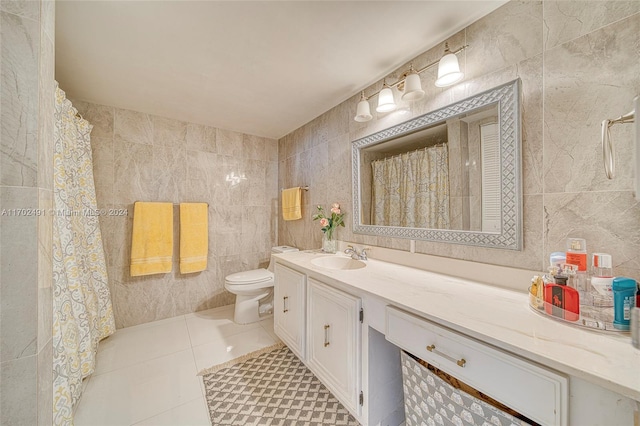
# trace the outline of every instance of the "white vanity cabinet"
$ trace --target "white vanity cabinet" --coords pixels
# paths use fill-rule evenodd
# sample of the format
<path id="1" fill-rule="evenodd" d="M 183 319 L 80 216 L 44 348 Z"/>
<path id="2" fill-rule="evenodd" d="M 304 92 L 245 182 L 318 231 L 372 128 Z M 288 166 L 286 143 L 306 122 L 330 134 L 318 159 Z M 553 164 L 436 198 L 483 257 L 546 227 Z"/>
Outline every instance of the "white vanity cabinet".
<path id="1" fill-rule="evenodd" d="M 365 268 L 343 271 L 322 268 L 311 261 L 325 255 L 309 251 L 277 255 L 274 312 L 276 333 L 324 384 L 363 426 L 400 425 L 405 419 L 403 385 L 400 349 L 417 356 L 541 424 L 550 425 L 630 425 L 640 409 L 640 384 L 637 373 L 640 352 L 632 348 L 626 336 L 598 334 L 546 319 L 529 310 L 525 294 L 459 280 L 429 272 L 374 260 L 368 261 Z M 365 310 L 361 323 L 360 308 Z"/>
<path id="2" fill-rule="evenodd" d="M 300 359 L 305 360 L 305 345 L 306 281 L 306 275 L 294 270 L 280 264 L 275 264 L 275 271 L 274 298 L 274 331 L 278 336 Z"/>
<path id="3" fill-rule="evenodd" d="M 361 299 L 333 288 L 312 278 L 308 279 L 307 298 L 307 365 L 328 388 L 345 406 L 351 412 L 360 414 L 361 401 L 360 396 L 361 325 L 360 320 Z"/>

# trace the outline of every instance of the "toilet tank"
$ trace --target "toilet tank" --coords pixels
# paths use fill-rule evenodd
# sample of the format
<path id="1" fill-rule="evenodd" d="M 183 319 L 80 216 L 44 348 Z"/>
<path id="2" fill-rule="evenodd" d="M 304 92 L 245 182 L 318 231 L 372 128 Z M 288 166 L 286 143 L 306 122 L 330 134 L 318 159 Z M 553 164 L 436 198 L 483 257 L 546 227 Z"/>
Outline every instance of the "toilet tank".
<path id="1" fill-rule="evenodd" d="M 272 253 L 281 253 L 294 252 L 299 251 L 299 249 L 294 247 L 283 245 L 282 246 L 278 246 L 272 247 Z"/>
<path id="2" fill-rule="evenodd" d="M 283 245 L 282 246 L 278 246 L 272 247 L 272 251 L 271 249 L 272 254 L 277 254 L 291 252 L 295 252 L 299 251 L 299 249 L 294 247 Z M 274 266 L 275 262 L 271 259 L 269 263 L 268 270 L 273 273 L 275 272 L 274 270 Z"/>

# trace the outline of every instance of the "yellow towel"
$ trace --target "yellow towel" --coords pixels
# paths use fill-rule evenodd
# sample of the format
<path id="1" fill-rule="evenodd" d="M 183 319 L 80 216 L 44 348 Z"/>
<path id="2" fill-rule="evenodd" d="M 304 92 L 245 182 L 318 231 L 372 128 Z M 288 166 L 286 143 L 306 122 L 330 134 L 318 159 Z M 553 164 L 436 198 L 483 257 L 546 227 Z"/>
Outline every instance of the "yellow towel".
<path id="1" fill-rule="evenodd" d="M 289 188 L 282 191 L 282 207 L 283 219 L 287 221 L 301 219 L 302 216 L 301 211 L 301 187 L 296 187 L 292 188 Z"/>
<path id="2" fill-rule="evenodd" d="M 132 276 L 138 276 L 171 272 L 172 268 L 173 240 L 173 203 L 135 202 L 134 207 L 134 213 L 132 239 L 130 272 Z"/>
<path id="3" fill-rule="evenodd" d="M 204 271 L 207 267 L 208 239 L 208 205 L 205 203 L 180 203 L 180 272 L 183 274 Z"/>

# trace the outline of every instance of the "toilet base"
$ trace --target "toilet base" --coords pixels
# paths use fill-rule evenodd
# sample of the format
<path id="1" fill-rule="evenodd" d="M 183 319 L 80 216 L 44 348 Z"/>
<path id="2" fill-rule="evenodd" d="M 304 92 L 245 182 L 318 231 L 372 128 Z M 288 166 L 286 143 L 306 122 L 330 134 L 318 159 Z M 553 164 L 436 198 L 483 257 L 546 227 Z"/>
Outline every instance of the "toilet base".
<path id="1" fill-rule="evenodd" d="M 242 295 L 236 294 L 236 299 L 234 311 L 234 322 L 238 324 L 250 324 L 264 319 L 259 314 L 259 300 L 269 294 L 269 290 L 256 295 Z"/>

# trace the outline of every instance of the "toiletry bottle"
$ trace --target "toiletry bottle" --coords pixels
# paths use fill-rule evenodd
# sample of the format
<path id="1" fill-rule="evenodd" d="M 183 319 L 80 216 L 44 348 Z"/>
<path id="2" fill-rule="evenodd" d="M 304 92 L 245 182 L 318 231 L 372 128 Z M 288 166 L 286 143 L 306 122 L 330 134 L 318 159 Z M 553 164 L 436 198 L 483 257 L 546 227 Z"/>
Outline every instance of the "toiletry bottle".
<path id="1" fill-rule="evenodd" d="M 567 238 L 566 263 L 576 265 L 578 266 L 577 279 L 577 288 L 581 297 L 584 297 L 587 291 L 587 259 L 586 240 L 579 238 Z"/>
<path id="2" fill-rule="evenodd" d="M 566 263 L 562 265 L 561 274 L 567 277 L 566 285 L 579 291 L 578 284 L 578 265 L 568 264 Z"/>
<path id="3" fill-rule="evenodd" d="M 640 308 L 640 283 L 638 283 L 638 286 L 636 294 L 636 307 Z"/>
<path id="4" fill-rule="evenodd" d="M 640 349 L 640 307 L 636 307 L 631 309 L 631 319 L 630 328 L 631 332 L 632 344 L 635 348 Z"/>
<path id="5" fill-rule="evenodd" d="M 631 310 L 635 305 L 637 286 L 635 279 L 624 277 L 615 277 L 612 284 L 614 303 L 614 319 L 613 324 L 616 329 L 625 330 L 629 330 L 630 326 L 630 320 Z"/>
<path id="6" fill-rule="evenodd" d="M 540 278 L 539 282 L 538 282 L 536 298 L 537 298 L 538 306 L 537 306 L 540 310 L 544 309 L 544 301 L 545 295 L 544 291 L 545 285 L 543 278 Z"/>
<path id="7" fill-rule="evenodd" d="M 593 253 L 592 257 L 591 280 L 590 278 L 591 288 L 596 291 L 591 296 L 592 301 L 595 306 L 605 307 L 606 306 L 613 306 L 613 300 L 612 285 L 613 281 L 612 260 L 611 255 L 604 253 Z"/>
<path id="8" fill-rule="evenodd" d="M 532 278 L 532 283 L 530 289 L 531 296 L 530 299 L 530 305 L 538 309 L 543 309 L 544 301 L 544 285 L 543 278 L 537 275 Z"/>
<path id="9" fill-rule="evenodd" d="M 553 283 L 555 283 L 555 275 L 557 275 L 561 270 L 561 268 L 554 266 L 550 266 L 548 269 L 548 273 L 543 276 L 543 278 L 544 284 Z"/>
<path id="10" fill-rule="evenodd" d="M 566 260 L 566 254 L 563 252 L 552 252 L 550 256 L 550 266 L 555 266 L 559 268 L 561 270 L 563 264 L 567 263 Z"/>
<path id="11" fill-rule="evenodd" d="M 579 295 L 577 290 L 566 285 L 568 279 L 567 275 L 559 274 L 555 278 L 556 282 L 545 285 L 545 309 L 546 313 L 569 321 L 577 321 L 579 318 Z"/>

